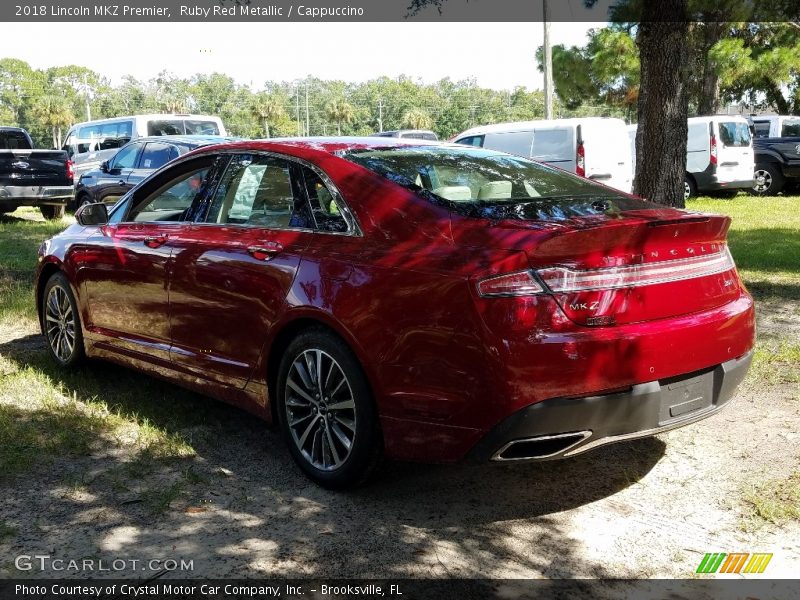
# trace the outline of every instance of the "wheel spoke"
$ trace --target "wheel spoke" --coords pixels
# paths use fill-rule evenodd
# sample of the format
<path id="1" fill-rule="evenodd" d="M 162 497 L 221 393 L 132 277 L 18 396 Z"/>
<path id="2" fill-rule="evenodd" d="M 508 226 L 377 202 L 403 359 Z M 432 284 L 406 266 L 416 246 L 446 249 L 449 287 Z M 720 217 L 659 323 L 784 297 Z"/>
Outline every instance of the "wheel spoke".
<path id="1" fill-rule="evenodd" d="M 307 370 L 307 367 L 298 361 L 293 362 L 293 366 L 298 373 L 304 386 L 305 386 L 307 390 L 313 390 L 314 386 L 310 376 Z"/>
<path id="2" fill-rule="evenodd" d="M 355 433 L 355 421 L 353 420 L 342 417 L 337 417 L 337 423 L 339 423 L 343 425 Z"/>
<path id="3" fill-rule="evenodd" d="M 336 449 L 333 438 L 332 438 L 329 426 L 324 429 L 325 433 L 332 456 L 334 466 L 340 465 L 341 461 L 338 452 Z"/>
<path id="4" fill-rule="evenodd" d="M 294 428 L 294 427 L 298 425 L 304 421 L 314 416 L 310 413 L 308 414 L 297 418 L 293 421 L 289 422 L 289 426 Z"/>
<path id="5" fill-rule="evenodd" d="M 349 453 L 352 442 L 335 422 L 328 429 L 332 429 L 337 438 L 342 444 Z"/>
<path id="6" fill-rule="evenodd" d="M 315 416 L 309 424 L 300 438 L 299 437 L 298 444 L 302 450 L 303 445 L 304 446 L 309 434 L 311 433 L 319 418 L 319 415 L 315 415 Z"/>
<path id="7" fill-rule="evenodd" d="M 287 387 L 289 387 L 303 399 L 309 403 L 316 406 L 319 403 L 291 379 L 287 379 Z"/>
<path id="8" fill-rule="evenodd" d="M 355 402 L 351 397 L 350 399 L 344 400 L 328 406 L 328 409 L 333 411 L 344 410 L 351 410 L 355 409 Z"/>

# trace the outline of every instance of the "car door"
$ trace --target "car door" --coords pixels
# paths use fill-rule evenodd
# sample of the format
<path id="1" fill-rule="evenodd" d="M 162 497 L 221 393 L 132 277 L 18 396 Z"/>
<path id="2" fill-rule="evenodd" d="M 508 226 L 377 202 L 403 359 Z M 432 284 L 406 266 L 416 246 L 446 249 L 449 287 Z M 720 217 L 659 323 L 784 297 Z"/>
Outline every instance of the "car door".
<path id="1" fill-rule="evenodd" d="M 202 157 L 182 164 L 166 171 L 137 190 L 126 201 L 126 215 L 119 219 L 115 213 L 113 222 L 99 228 L 86 239 L 78 271 L 78 283 L 83 286 L 88 302 L 87 327 L 100 345 L 106 349 L 151 360 L 169 361 L 170 331 L 168 309 L 168 293 L 171 247 L 167 242 L 178 235 L 195 205 L 200 203 L 208 188 L 207 183 L 213 168 L 213 157 Z"/>
<path id="2" fill-rule="evenodd" d="M 174 144 L 162 142 L 146 142 L 134 169 L 131 170 L 127 178 L 125 186 L 126 190 L 135 186 L 152 173 L 180 155 L 178 147 Z"/>
<path id="3" fill-rule="evenodd" d="M 143 147 L 142 143 L 135 142 L 124 146 L 108 163 L 107 168 L 99 171 L 93 194 L 95 201 L 113 204 L 129 189 L 127 182 L 130 175 L 136 166 Z"/>
<path id="4" fill-rule="evenodd" d="M 207 379 L 235 387 L 244 387 L 253 372 L 270 329 L 286 308 L 288 294 L 300 265 L 302 254 L 313 234 L 313 221 L 305 194 L 299 181 L 299 165 L 291 160 L 271 155 L 240 154 L 233 156 L 200 222 L 185 228 L 180 237 L 169 241 L 173 248 L 174 266 L 170 286 L 170 315 L 173 362 Z"/>

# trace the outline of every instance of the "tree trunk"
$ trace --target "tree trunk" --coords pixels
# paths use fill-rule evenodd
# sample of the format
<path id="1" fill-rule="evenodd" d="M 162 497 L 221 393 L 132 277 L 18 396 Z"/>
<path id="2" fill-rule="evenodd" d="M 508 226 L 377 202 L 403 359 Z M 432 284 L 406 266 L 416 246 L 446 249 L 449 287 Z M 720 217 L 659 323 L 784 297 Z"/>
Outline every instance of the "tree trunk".
<path id="1" fill-rule="evenodd" d="M 686 159 L 688 102 L 687 84 L 688 58 L 688 23 L 686 17 L 686 0 L 662 0 L 645 3 L 637 39 L 640 50 L 641 70 L 641 83 L 638 101 L 638 125 L 636 137 L 637 168 L 634 183 L 634 193 L 652 201 L 671 206 L 684 207 L 684 182 Z"/>
<path id="2" fill-rule="evenodd" d="M 722 38 L 726 26 L 725 22 L 709 22 L 704 23 L 704 38 L 702 48 L 704 62 L 703 67 L 703 79 L 698 100 L 698 115 L 715 115 L 719 110 L 720 106 L 719 91 L 720 93 L 719 77 L 716 70 L 716 66 L 709 58 L 710 49 Z M 713 18 L 722 18 L 713 14 Z"/>
<path id="3" fill-rule="evenodd" d="M 337 121 L 337 135 L 340 136 L 341 136 L 341 122 L 339 121 Z"/>
<path id="4" fill-rule="evenodd" d="M 270 138 L 270 133 L 269 124 L 267 120 L 265 118 L 264 123 L 264 127 L 267 140 L 268 139 Z"/>
<path id="5" fill-rule="evenodd" d="M 51 129 L 53 146 L 54 149 L 59 149 L 56 145 L 56 127 L 54 126 L 53 125 Z"/>

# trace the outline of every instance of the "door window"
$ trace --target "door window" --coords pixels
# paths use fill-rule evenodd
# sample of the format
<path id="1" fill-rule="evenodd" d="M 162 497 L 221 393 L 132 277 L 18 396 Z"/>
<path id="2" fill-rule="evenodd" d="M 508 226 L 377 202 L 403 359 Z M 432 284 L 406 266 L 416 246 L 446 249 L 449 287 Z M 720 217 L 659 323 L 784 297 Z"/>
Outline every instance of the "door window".
<path id="1" fill-rule="evenodd" d="M 139 162 L 139 168 L 144 169 L 150 169 L 154 170 L 159 168 L 180 155 L 176 146 L 169 144 L 157 142 L 152 142 L 145 145 L 141 158 Z"/>
<path id="2" fill-rule="evenodd" d="M 128 216 L 128 221 L 137 222 L 182 222 L 194 202 L 205 194 L 206 188 L 205 183 L 211 168 L 206 160 L 203 165 L 198 165 L 161 185 L 151 193 L 138 200 Z"/>
<path id="3" fill-rule="evenodd" d="M 344 232 L 348 231 L 348 226 L 342 214 L 340 205 L 341 201 L 330 189 L 316 172 L 307 167 L 301 167 L 305 188 L 308 196 L 317 229 L 321 231 L 332 232 Z"/>
<path id="4" fill-rule="evenodd" d="M 459 139 L 456 143 L 478 147 L 483 147 L 484 135 L 477 135 L 475 136 L 470 136 L 463 138 Z"/>
<path id="5" fill-rule="evenodd" d="M 297 183 L 296 171 L 298 167 L 289 161 L 272 157 L 249 155 L 242 155 L 233 159 L 217 189 L 206 220 L 212 223 L 226 223 L 276 229 L 295 228 L 313 228 L 313 222 L 308 205 L 300 187 Z"/>
<path id="6" fill-rule="evenodd" d="M 770 135 L 770 131 L 771 125 L 769 121 L 755 121 L 753 125 L 754 131 L 754 137 L 759 138 L 768 138 Z"/>
<path id="7" fill-rule="evenodd" d="M 131 169 L 135 167 L 138 154 L 142 144 L 132 144 L 125 147 L 116 154 L 110 167 L 112 169 Z"/>

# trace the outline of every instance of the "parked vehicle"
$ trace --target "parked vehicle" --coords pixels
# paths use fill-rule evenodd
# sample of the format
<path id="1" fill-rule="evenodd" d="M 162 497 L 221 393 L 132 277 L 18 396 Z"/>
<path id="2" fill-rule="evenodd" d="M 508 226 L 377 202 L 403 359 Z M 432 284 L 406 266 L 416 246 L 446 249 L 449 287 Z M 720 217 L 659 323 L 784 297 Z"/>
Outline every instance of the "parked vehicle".
<path id="1" fill-rule="evenodd" d="M 58 150 L 33 150 L 33 141 L 26 130 L 16 127 L 0 127 L 0 214 L 14 211 L 21 206 L 37 206 L 46 219 L 60 219 L 64 214 L 64 208 L 72 199 L 74 191 L 73 184 L 73 167 L 66 152 Z"/>
<path id="2" fill-rule="evenodd" d="M 566 170 L 628 193 L 632 190 L 632 157 L 625 123 L 621 119 L 593 117 L 504 123 L 473 128 L 456 136 L 455 143 L 496 150 L 534 159 Z"/>
<path id="3" fill-rule="evenodd" d="M 747 121 L 741 116 L 711 116 L 689 118 L 688 123 L 687 154 L 687 171 L 684 184 L 686 198 L 694 196 L 699 192 L 709 192 L 726 195 L 735 195 L 738 191 L 751 189 L 753 185 L 754 158 L 752 139 Z"/>
<path id="4" fill-rule="evenodd" d="M 63 148 L 74 162 L 77 177 L 86 171 L 97 168 L 101 162 L 110 158 L 123 146 L 132 140 L 146 136 L 187 135 L 226 136 L 227 132 L 220 118 L 215 116 L 183 114 L 150 114 L 146 115 L 126 116 L 85 122 L 74 125 L 68 130 Z"/>
<path id="5" fill-rule="evenodd" d="M 385 131 L 372 134 L 372 136 L 379 137 L 390 137 L 405 138 L 429 140 L 434 141 L 438 140 L 438 136 L 433 131 L 427 130 L 393 130 L 391 131 Z"/>
<path id="6" fill-rule="evenodd" d="M 760 115 L 756 116 L 752 116 L 748 119 L 752 126 L 753 130 L 753 135 L 754 139 L 765 138 L 792 137 L 800 137 L 800 116 L 768 115 Z"/>
<path id="7" fill-rule="evenodd" d="M 206 145 L 232 141 L 239 138 L 228 138 L 217 136 L 157 136 L 141 138 L 127 144 L 108 160 L 101 163 L 99 168 L 82 174 L 76 187 L 75 196 L 75 207 L 96 202 L 104 202 L 112 205 L 123 195 L 150 174 L 168 162 L 192 150 Z"/>
<path id="8" fill-rule="evenodd" d="M 755 168 L 752 192 L 758 195 L 775 195 L 783 191 L 788 185 L 800 183 L 800 135 L 793 137 L 763 138 L 755 138 L 754 143 Z"/>
<path id="9" fill-rule="evenodd" d="M 742 285 L 726 243 L 729 217 L 687 212 L 644 201 L 528 159 L 461 145 L 367 137 L 250 141 L 204 147 L 172 161 L 125 195 L 110 212 L 103 203 L 85 205 L 76 212 L 77 223 L 41 246 L 35 279 L 38 315 L 53 360 L 73 368 L 84 356 L 103 358 L 163 377 L 278 422 L 296 462 L 311 479 L 327 487 L 347 487 L 365 479 L 382 452 L 396 459 L 432 461 L 513 461 L 570 457 L 608 443 L 655 434 L 711 416 L 728 404 L 751 361 L 754 339 L 754 303 Z"/>

